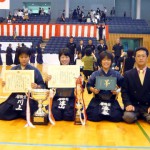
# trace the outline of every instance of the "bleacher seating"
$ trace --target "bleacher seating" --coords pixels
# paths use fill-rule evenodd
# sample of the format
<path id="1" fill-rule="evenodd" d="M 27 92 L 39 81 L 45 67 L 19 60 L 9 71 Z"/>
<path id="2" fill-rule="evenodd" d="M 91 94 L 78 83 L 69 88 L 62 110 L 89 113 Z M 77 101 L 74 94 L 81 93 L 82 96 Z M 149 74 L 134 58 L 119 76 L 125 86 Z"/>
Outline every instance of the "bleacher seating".
<path id="1" fill-rule="evenodd" d="M 130 17 L 108 17 L 107 20 L 106 24 L 109 25 L 109 32 L 112 33 L 119 33 L 134 34 L 150 34 L 150 28 L 145 20 L 141 19 L 133 19 Z"/>
<path id="2" fill-rule="evenodd" d="M 80 23 L 78 19 L 76 19 L 66 18 L 65 23 L 64 20 L 63 22 L 61 18 L 57 18 L 56 23 L 59 24 L 93 24 L 90 22 L 86 22 L 85 19 L 81 22 Z"/>
<path id="3" fill-rule="evenodd" d="M 120 33 L 141 34 L 150 34 L 150 27 L 149 27 L 147 22 L 143 19 L 133 19 L 130 17 L 107 17 L 106 24 L 109 25 L 109 33 Z M 80 23 L 77 19 L 66 18 L 66 21 L 64 22 L 60 20 L 62 19 L 58 18 L 56 22 L 56 23 L 65 24 L 92 24 L 92 22 L 90 23 L 84 22 L 84 21 Z"/>
<path id="4" fill-rule="evenodd" d="M 14 37 L 12 36 L 0 36 L 0 42 L 22 42 L 20 43 L 28 42 L 32 42 L 32 43 L 34 47 L 41 43 L 42 41 L 42 37 L 40 36 L 33 36 L 35 37 L 29 36 L 17 36 L 14 40 Z"/>
<path id="5" fill-rule="evenodd" d="M 0 17 L 0 23 L 2 23 L 5 19 L 2 17 Z"/>
<path id="6" fill-rule="evenodd" d="M 14 22 L 15 23 L 23 23 L 27 24 L 31 23 L 40 24 L 48 24 L 50 21 L 50 15 L 44 15 L 33 14 L 29 15 L 29 20 L 25 20 L 25 22 L 23 19 L 17 18 L 16 19 Z"/>
<path id="7" fill-rule="evenodd" d="M 44 50 L 44 53 L 57 54 L 58 54 L 58 53 L 61 48 L 65 48 L 67 44 L 69 41 L 69 37 L 50 37 L 52 38 L 48 41 Z M 74 37 L 74 41 L 76 44 L 77 45 L 78 45 L 80 40 L 82 39 L 84 41 L 84 45 L 87 45 L 88 44 L 88 40 L 90 39 L 92 40 L 94 45 L 97 46 L 97 42 L 96 38 L 80 37 Z"/>

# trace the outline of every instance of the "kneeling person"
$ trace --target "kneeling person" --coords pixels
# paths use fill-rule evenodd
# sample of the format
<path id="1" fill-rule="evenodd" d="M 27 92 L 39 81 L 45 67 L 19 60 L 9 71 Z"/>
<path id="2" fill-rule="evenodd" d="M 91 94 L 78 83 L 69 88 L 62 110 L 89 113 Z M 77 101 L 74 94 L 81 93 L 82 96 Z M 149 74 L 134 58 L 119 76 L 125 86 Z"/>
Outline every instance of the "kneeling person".
<path id="1" fill-rule="evenodd" d="M 3 120 L 11 120 L 15 119 L 20 118 L 26 119 L 26 105 L 27 97 L 25 93 L 12 93 L 5 102 L 1 103 L 0 106 L 0 119 Z M 29 62 L 30 58 L 30 54 L 31 54 L 29 49 L 25 47 L 21 47 L 18 53 L 18 56 L 20 64 L 12 68 L 11 70 L 34 70 L 34 83 L 31 84 L 31 86 L 33 89 L 40 88 L 45 88 L 45 84 L 41 75 L 40 71 L 36 68 L 30 65 Z M 30 100 L 30 104 L 31 116 L 38 108 L 38 104 L 36 101 L 32 100 Z M 18 110 L 18 102 L 21 98 L 21 104 L 22 102 L 21 108 L 20 106 Z M 4 80 L 3 82 L 3 86 L 5 86 Z"/>
<path id="2" fill-rule="evenodd" d="M 111 66 L 113 62 L 113 56 L 110 52 L 106 51 L 100 53 L 100 63 L 101 69 L 92 73 L 87 84 L 87 88 L 89 93 L 93 93 L 94 95 L 94 96 L 90 102 L 87 109 L 87 118 L 88 120 L 97 122 L 103 120 L 107 120 L 111 121 L 116 122 L 122 121 L 123 110 L 121 108 L 117 100 L 116 101 L 117 90 L 109 91 L 111 90 L 100 90 L 96 89 L 95 85 L 96 83 L 96 78 L 97 76 L 102 77 L 116 77 L 117 81 L 117 85 L 115 86 L 119 87 L 121 86 L 123 82 L 123 78 L 120 74 L 120 73 L 115 71 L 111 69 Z"/>

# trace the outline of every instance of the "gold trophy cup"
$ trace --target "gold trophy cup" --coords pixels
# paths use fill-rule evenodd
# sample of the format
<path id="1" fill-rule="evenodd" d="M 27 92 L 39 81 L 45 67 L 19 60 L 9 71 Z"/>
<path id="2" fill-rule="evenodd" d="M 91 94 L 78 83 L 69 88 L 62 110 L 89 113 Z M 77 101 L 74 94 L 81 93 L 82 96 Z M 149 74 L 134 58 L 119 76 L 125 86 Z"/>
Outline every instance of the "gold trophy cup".
<path id="1" fill-rule="evenodd" d="M 49 90 L 45 89 L 32 89 L 31 91 L 31 95 L 32 99 L 33 99 L 38 102 L 38 109 L 31 118 L 32 123 L 35 125 L 47 125 L 48 123 L 48 115 L 45 111 L 44 112 L 42 108 L 43 104 L 42 105 L 43 101 L 44 101 L 48 98 L 48 94 Z"/>

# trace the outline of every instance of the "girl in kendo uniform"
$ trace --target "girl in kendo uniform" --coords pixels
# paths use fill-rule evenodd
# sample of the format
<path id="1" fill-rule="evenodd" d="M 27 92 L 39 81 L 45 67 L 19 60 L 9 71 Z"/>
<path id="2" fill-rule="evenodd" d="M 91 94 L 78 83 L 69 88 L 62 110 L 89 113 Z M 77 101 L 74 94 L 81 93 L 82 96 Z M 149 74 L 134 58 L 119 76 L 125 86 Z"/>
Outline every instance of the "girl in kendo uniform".
<path id="1" fill-rule="evenodd" d="M 0 104 L 0 120 L 12 120 L 20 118 L 26 119 L 26 107 L 27 97 L 25 93 L 12 93 L 4 102 Z M 34 83 L 31 83 L 31 88 L 34 89 L 45 88 L 45 84 L 43 80 L 42 76 L 40 72 L 37 68 L 34 67 L 29 64 L 30 56 L 31 54 L 29 49 L 25 47 L 20 47 L 20 49 L 18 52 L 18 56 L 20 64 L 13 67 L 11 70 L 34 70 Z M 38 105 L 37 101 L 31 99 L 30 102 L 30 107 L 31 115 L 38 109 Z M 6 86 L 7 82 L 5 83 L 3 80 L 2 85 L 3 87 Z"/>
<path id="2" fill-rule="evenodd" d="M 75 99 L 75 95 L 74 93 L 75 89 L 73 88 L 58 88 L 57 87 L 56 92 L 53 98 L 52 106 L 51 110 L 52 110 L 53 117 L 54 117 L 56 121 L 64 120 L 67 121 L 73 121 L 74 119 L 74 109 Z M 70 60 L 71 56 L 68 48 L 62 48 L 59 53 L 59 57 L 60 65 L 70 65 Z M 53 78 L 52 76 L 47 75 L 46 79 L 46 82 Z M 63 74 L 62 75 L 63 77 Z"/>
<path id="3" fill-rule="evenodd" d="M 123 78 L 120 74 L 120 73 L 111 69 L 111 66 L 113 62 L 113 56 L 110 52 L 106 51 L 105 51 L 100 54 L 100 61 L 101 69 L 92 73 L 87 84 L 88 93 L 93 93 L 94 95 L 89 104 L 86 113 L 87 111 L 87 118 L 88 120 L 98 122 L 102 120 L 106 120 L 116 122 L 122 121 L 123 110 L 121 108 L 116 98 L 116 96 L 119 91 L 118 87 L 120 87 L 121 86 L 123 82 Z M 95 84 L 96 86 L 96 78 L 97 76 L 102 77 L 115 77 L 116 79 L 116 89 L 111 91 L 112 90 L 100 90 L 96 89 Z"/>

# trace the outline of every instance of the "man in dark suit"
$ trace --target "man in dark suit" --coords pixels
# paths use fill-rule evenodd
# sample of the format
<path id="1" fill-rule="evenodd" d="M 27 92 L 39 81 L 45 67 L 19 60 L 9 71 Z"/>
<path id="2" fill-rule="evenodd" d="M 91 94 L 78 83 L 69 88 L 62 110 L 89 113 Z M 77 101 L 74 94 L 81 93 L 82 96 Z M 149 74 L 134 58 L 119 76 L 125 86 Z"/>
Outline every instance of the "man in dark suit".
<path id="1" fill-rule="evenodd" d="M 115 65 L 116 65 L 118 60 L 123 52 L 123 46 L 120 41 L 120 39 L 117 39 L 116 42 L 117 43 L 113 46 L 112 51 L 114 53 L 115 59 L 114 57 Z"/>
<path id="2" fill-rule="evenodd" d="M 124 73 L 124 83 L 122 89 L 122 97 L 125 111 L 123 117 L 124 121 L 128 123 L 132 123 L 136 121 L 137 121 L 138 118 L 141 117 L 147 121 L 149 124 L 150 122 L 150 70 L 147 66 L 148 56 L 149 53 L 147 49 L 143 47 L 139 47 L 135 52 L 135 57 L 136 67 Z"/>
<path id="3" fill-rule="evenodd" d="M 72 64 L 76 63 L 74 61 L 74 57 L 76 53 L 76 43 L 74 43 L 74 38 L 71 36 L 69 40 L 69 41 L 66 46 L 69 50 L 71 55 L 71 56 L 70 60 L 71 58 L 70 63 Z"/>
<path id="4" fill-rule="evenodd" d="M 99 40 L 103 39 L 103 30 L 105 29 L 105 25 L 101 24 L 97 26 L 99 35 Z"/>
<path id="5" fill-rule="evenodd" d="M 100 43 L 97 48 L 99 54 L 102 52 L 107 50 L 108 48 L 106 44 L 104 44 L 104 40 L 102 39 L 101 38 Z"/>
<path id="6" fill-rule="evenodd" d="M 90 38 L 88 41 L 88 45 L 86 45 L 85 49 L 89 49 L 89 48 L 93 51 L 91 52 L 95 54 L 95 45 L 93 45 L 93 42 Z"/>
<path id="7" fill-rule="evenodd" d="M 85 46 L 83 40 L 80 40 L 80 42 L 76 49 L 78 55 L 79 52 L 81 52 L 82 56 L 82 58 L 85 54 Z"/>

